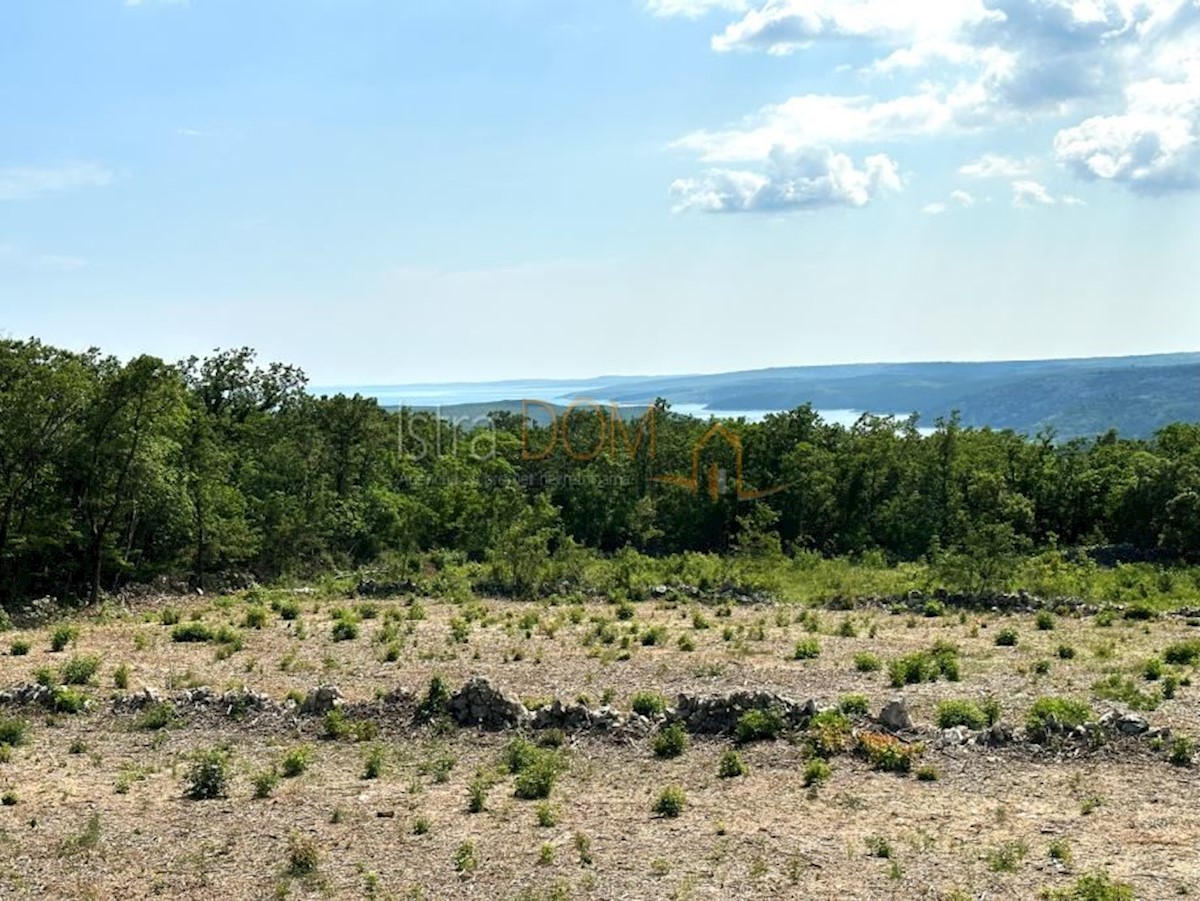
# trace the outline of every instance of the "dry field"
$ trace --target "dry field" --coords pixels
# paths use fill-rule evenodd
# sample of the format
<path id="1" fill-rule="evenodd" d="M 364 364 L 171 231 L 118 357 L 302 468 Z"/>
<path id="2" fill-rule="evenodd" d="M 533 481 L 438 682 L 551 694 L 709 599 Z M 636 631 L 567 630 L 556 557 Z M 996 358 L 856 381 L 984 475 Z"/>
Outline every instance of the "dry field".
<path id="1" fill-rule="evenodd" d="M 337 607 L 352 611 L 359 602 L 276 591 L 257 598 L 175 598 L 137 609 L 92 611 L 69 621 L 78 631 L 60 652 L 50 649 L 58 623 L 4 634 L 0 687 L 63 675 L 69 660 L 97 655 L 100 667 L 82 689 L 92 700 L 86 712 L 51 714 L 31 707 L 0 709 L 0 717 L 28 719 L 27 735 L 0 765 L 0 896 L 70 898 L 571 898 L 1031 899 L 1102 869 L 1146 900 L 1200 893 L 1200 812 L 1195 768 L 1173 765 L 1147 740 L 1117 739 L 1090 753 L 1050 753 L 1030 746 L 935 748 L 931 730 L 922 762 L 937 779 L 875 771 L 853 753 L 835 756 L 827 780 L 805 787 L 806 743 L 797 737 L 738 746 L 749 774 L 721 779 L 718 762 L 733 739 L 693 736 L 680 757 L 657 758 L 650 739 L 592 733 L 566 737 L 566 765 L 547 803 L 518 799 L 500 761 L 513 735 L 421 724 L 376 699 L 400 687 L 420 698 L 435 672 L 455 691 L 470 675 L 484 675 L 533 706 L 551 697 L 628 708 L 634 692 L 718 694 L 749 687 L 835 703 L 849 692 L 868 696 L 872 713 L 892 697 L 905 697 L 916 724 L 931 727 L 939 700 L 996 698 L 1015 727 L 1039 695 L 1065 695 L 1111 706 L 1093 695 L 1092 684 L 1117 672 L 1154 697 L 1161 683 L 1143 679 L 1145 661 L 1198 632 L 1176 616 L 1147 621 L 1056 616 L 1052 629 L 1038 629 L 1032 615 L 954 614 L 929 618 L 871 610 L 809 613 L 787 606 L 717 607 L 691 601 L 649 602 L 622 609 L 603 603 L 550 605 L 502 601 L 378 600 L 357 611 L 357 635 L 333 639 Z M 202 684 L 221 692 L 243 686 L 281 701 L 323 684 L 336 685 L 359 716 L 375 720 L 379 734 L 360 741 L 323 739 L 323 718 L 197 708 L 164 725 L 114 707 L 111 698 L 150 687 L 165 695 Z M 961 679 L 891 688 L 886 663 L 941 639 L 960 648 Z M 1185 684 L 1146 717 L 1178 735 L 1200 735 L 1200 685 L 1190 684 L 1191 666 L 1166 667 Z M 185 791 L 196 750 L 228 747 L 231 777 L 225 797 L 193 801 Z M 212 627 L 228 624 L 242 644 L 173 641 L 164 606 Z M 297 746 L 310 749 L 308 768 L 256 797 L 255 776 L 278 767 Z M 653 802 L 669 784 L 687 793 L 679 817 L 655 816 Z M 881 670 L 860 673 L 854 657 L 869 651 L 883 662 Z M 796 660 L 796 642 L 815 638 L 820 655 Z M 482 812 L 467 809 L 471 784 L 485 788 Z M 1017 646 L 996 646 L 1003 628 L 1016 630 Z"/>

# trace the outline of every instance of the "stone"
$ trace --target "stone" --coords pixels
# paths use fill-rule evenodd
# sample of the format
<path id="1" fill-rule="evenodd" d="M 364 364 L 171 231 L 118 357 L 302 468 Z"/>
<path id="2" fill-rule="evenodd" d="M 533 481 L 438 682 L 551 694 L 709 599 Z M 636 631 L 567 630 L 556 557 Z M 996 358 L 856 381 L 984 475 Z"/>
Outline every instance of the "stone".
<path id="1" fill-rule="evenodd" d="M 342 704 L 343 696 L 339 689 L 335 686 L 328 685 L 318 687 L 309 691 L 301 705 L 300 712 L 306 715 L 324 715 Z"/>
<path id="2" fill-rule="evenodd" d="M 460 690 L 449 699 L 448 709 L 451 716 L 460 726 L 476 726 L 492 731 L 523 726 L 531 720 L 531 714 L 518 698 L 495 687 L 486 677 L 476 676 L 469 680 Z"/>
<path id="3" fill-rule="evenodd" d="M 907 731 L 913 729 L 913 724 L 907 709 L 906 702 L 900 698 L 893 700 L 882 708 L 877 718 L 880 723 L 893 731 Z"/>
<path id="4" fill-rule="evenodd" d="M 1144 716 L 1134 713 L 1127 713 L 1116 719 L 1116 727 L 1118 731 L 1125 735 L 1140 735 L 1149 731 L 1150 727 L 1149 723 Z"/>

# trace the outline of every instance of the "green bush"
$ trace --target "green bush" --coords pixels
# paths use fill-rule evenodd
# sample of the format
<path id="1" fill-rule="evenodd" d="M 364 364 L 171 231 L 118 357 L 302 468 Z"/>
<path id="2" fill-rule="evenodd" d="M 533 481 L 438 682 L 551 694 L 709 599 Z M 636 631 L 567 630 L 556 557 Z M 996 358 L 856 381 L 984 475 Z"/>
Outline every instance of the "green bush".
<path id="1" fill-rule="evenodd" d="M 286 778 L 294 778 L 303 774 L 311 766 L 312 750 L 306 746 L 298 746 L 289 750 L 284 756 L 281 763 L 282 774 Z"/>
<path id="2" fill-rule="evenodd" d="M 31 648 L 30 642 L 25 639 L 15 639 L 10 646 L 10 654 L 13 656 L 24 656 L 28 654 Z"/>
<path id="3" fill-rule="evenodd" d="M 738 752 L 731 748 L 722 753 L 719 761 L 718 774 L 720 778 L 734 778 L 747 775 L 749 769 Z"/>
<path id="4" fill-rule="evenodd" d="M 61 652 L 71 643 L 77 640 L 79 633 L 77 627 L 70 625 L 64 624 L 56 627 L 52 634 L 51 641 L 51 649 L 55 652 Z"/>
<path id="5" fill-rule="evenodd" d="M 1004 628 L 996 635 L 995 642 L 996 646 L 1010 647 L 1017 646 L 1019 639 L 1018 633 L 1013 628 Z"/>
<path id="6" fill-rule="evenodd" d="M 192 763 L 185 777 L 186 795 L 193 800 L 205 800 L 226 797 L 231 776 L 230 752 L 223 748 L 211 748 L 197 751 L 193 756 Z"/>
<path id="7" fill-rule="evenodd" d="M 255 606 L 247 609 L 245 613 L 243 624 L 245 628 L 262 629 L 266 624 L 268 620 L 268 611 L 264 607 Z"/>
<path id="8" fill-rule="evenodd" d="M 261 771 L 252 777 L 252 783 L 254 787 L 254 797 L 260 799 L 268 798 L 277 786 L 279 781 L 279 773 L 273 768 L 267 770 Z"/>
<path id="9" fill-rule="evenodd" d="M 667 708 L 667 699 L 660 694 L 652 692 L 638 692 L 631 697 L 631 706 L 633 711 L 643 716 L 650 717 L 655 717 L 663 714 Z"/>
<path id="10" fill-rule="evenodd" d="M 1174 665 L 1194 665 L 1200 658 L 1200 640 L 1189 640 L 1169 645 L 1163 652 L 1163 658 L 1166 663 Z"/>
<path id="11" fill-rule="evenodd" d="M 888 666 L 889 678 L 892 686 L 897 688 L 912 684 L 935 681 L 942 676 L 949 681 L 958 681 L 959 677 L 958 648 L 953 645 L 939 641 L 930 650 L 914 652 L 891 661 Z"/>
<path id="12" fill-rule="evenodd" d="M 335 642 L 354 640 L 358 637 L 359 631 L 358 626 L 355 622 L 345 619 L 339 619 L 333 624 L 331 632 L 332 638 Z"/>
<path id="13" fill-rule="evenodd" d="M 1157 681 L 1162 677 L 1164 670 L 1163 662 L 1158 658 L 1149 658 L 1143 666 L 1143 676 L 1148 681 Z"/>
<path id="14" fill-rule="evenodd" d="M 737 742 L 743 744 L 755 741 L 776 739 L 786 728 L 786 722 L 781 714 L 777 710 L 771 709 L 752 709 L 744 713 L 739 717 L 735 732 Z"/>
<path id="15" fill-rule="evenodd" d="M 983 728 L 988 724 L 986 716 L 978 704 L 969 700 L 947 700 L 937 704 L 936 715 L 937 726 L 944 729 L 959 726 L 965 726 L 973 730 L 978 730 Z"/>
<path id="16" fill-rule="evenodd" d="M 679 817 L 686 805 L 686 795 L 681 788 L 674 786 L 669 786 L 662 791 L 656 800 L 652 809 L 654 813 L 669 818 Z"/>
<path id="17" fill-rule="evenodd" d="M 57 712 L 72 714 L 83 712 L 88 703 L 87 695 L 76 689 L 65 686 L 56 686 L 52 693 L 51 706 Z"/>
<path id="18" fill-rule="evenodd" d="M 69 685 L 85 685 L 90 684 L 101 665 L 101 659 L 95 655 L 87 655 L 85 656 L 75 656 L 60 668 L 60 676 L 63 683 Z"/>
<path id="19" fill-rule="evenodd" d="M 796 642 L 793 653 L 793 659 L 799 660 L 810 659 L 814 659 L 820 656 L 821 651 L 821 647 L 818 641 L 814 638 L 800 640 Z"/>
<path id="20" fill-rule="evenodd" d="M 1076 655 L 1076 651 L 1072 646 L 1063 644 L 1058 646 L 1056 654 L 1059 658 L 1065 660 L 1073 659 Z"/>
<path id="21" fill-rule="evenodd" d="M 1054 629 L 1055 625 L 1054 615 L 1049 611 L 1043 610 L 1036 615 L 1035 622 L 1037 629 L 1041 631 L 1049 631 Z"/>
<path id="22" fill-rule="evenodd" d="M 1151 711 L 1157 708 L 1161 698 L 1156 694 L 1152 695 L 1141 691 L 1138 685 L 1131 679 L 1114 673 L 1092 684 L 1092 689 L 1096 697 L 1106 700 L 1111 700 L 1123 703 L 1135 710 Z"/>
<path id="23" fill-rule="evenodd" d="M 1169 761 L 1176 766 L 1187 767 L 1191 766 L 1192 760 L 1195 752 L 1194 743 L 1191 739 L 1185 736 L 1178 736 L 1172 740 L 1168 757 Z"/>
<path id="24" fill-rule="evenodd" d="M 1071 887 L 1048 891 L 1043 895 L 1049 901 L 1134 901 L 1135 897 L 1131 886 L 1125 883 L 1113 882 L 1106 873 L 1100 872 L 1079 877 Z"/>
<path id="25" fill-rule="evenodd" d="M 451 695 L 448 684 L 440 674 L 434 674 L 430 680 L 426 695 L 419 704 L 417 712 L 418 718 L 423 721 L 430 721 L 441 718 L 447 714 L 449 701 Z"/>
<path id="26" fill-rule="evenodd" d="M 211 627 L 201 621 L 191 621 L 175 625 L 171 633 L 171 637 L 174 642 L 187 643 L 205 643 L 213 641 L 215 634 Z"/>
<path id="27" fill-rule="evenodd" d="M 1071 729 L 1093 720 L 1095 715 L 1090 705 L 1085 702 L 1069 698 L 1045 696 L 1036 700 L 1029 710 L 1026 722 L 1027 729 L 1032 733 L 1043 734 L 1053 727 Z"/>
<path id="28" fill-rule="evenodd" d="M 177 715 L 174 706 L 170 702 L 162 701 L 144 707 L 134 722 L 138 729 L 149 731 L 159 730 L 173 725 L 177 719 Z"/>
<path id="29" fill-rule="evenodd" d="M 9 746 L 14 747 L 24 744 L 28 736 L 29 724 L 25 719 L 15 718 L 0 718 L 0 746 Z"/>
<path id="30" fill-rule="evenodd" d="M 687 748 L 688 736 L 682 725 L 677 722 L 659 730 L 654 740 L 653 747 L 655 755 L 661 758 L 673 758 L 681 756 Z"/>
<path id="31" fill-rule="evenodd" d="M 805 787 L 810 787 L 825 782 L 832 774 L 832 770 L 828 763 L 823 759 L 819 757 L 814 757 L 807 762 L 804 769 L 803 778 Z"/>
<path id="32" fill-rule="evenodd" d="M 868 714 L 869 710 L 869 700 L 865 695 L 859 694 L 848 694 L 841 697 L 839 701 L 839 709 L 845 714 L 849 716 L 863 716 Z"/>
<path id="33" fill-rule="evenodd" d="M 880 658 L 875 654 L 868 652 L 862 652 L 854 655 L 854 659 L 855 669 L 859 672 L 866 673 L 878 671 L 882 665 Z"/>

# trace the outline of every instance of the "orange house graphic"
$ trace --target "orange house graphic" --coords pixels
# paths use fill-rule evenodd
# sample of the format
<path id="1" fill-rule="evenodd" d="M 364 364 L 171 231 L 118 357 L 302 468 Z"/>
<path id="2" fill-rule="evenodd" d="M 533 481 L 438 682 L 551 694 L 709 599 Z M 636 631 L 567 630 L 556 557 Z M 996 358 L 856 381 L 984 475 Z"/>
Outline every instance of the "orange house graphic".
<path id="1" fill-rule="evenodd" d="M 654 477 L 654 481 L 679 487 L 698 493 L 701 489 L 701 454 L 705 447 L 717 438 L 723 439 L 733 450 L 735 462 L 734 490 L 737 501 L 753 500 L 776 494 L 790 486 L 785 485 L 763 490 L 752 491 L 746 490 L 743 477 L 743 448 L 740 438 L 720 422 L 715 422 L 693 447 L 691 477 L 678 475 Z M 716 502 L 727 489 L 726 473 L 714 462 L 709 464 L 705 473 L 705 486 L 710 499 Z"/>

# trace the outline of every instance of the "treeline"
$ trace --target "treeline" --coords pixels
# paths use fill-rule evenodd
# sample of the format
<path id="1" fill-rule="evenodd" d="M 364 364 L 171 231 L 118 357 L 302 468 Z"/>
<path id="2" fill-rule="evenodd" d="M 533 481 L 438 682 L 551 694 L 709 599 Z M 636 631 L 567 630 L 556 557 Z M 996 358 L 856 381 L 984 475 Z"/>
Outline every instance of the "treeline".
<path id="1" fill-rule="evenodd" d="M 830 556 L 880 552 L 890 560 L 1012 554 L 1052 545 L 1119 544 L 1160 554 L 1194 557 L 1200 544 L 1200 424 L 1173 424 L 1148 441 L 1129 441 L 1111 433 L 1086 441 L 963 428 L 954 417 L 922 436 L 915 421 L 865 416 L 851 428 L 824 423 L 807 405 L 758 423 L 734 422 L 713 433 L 708 422 L 671 413 L 665 400 L 621 419 L 608 408 L 580 405 L 568 413 L 530 404 L 530 418 L 508 413 L 457 423 L 408 410 L 390 411 L 361 396 L 311 397 L 302 371 L 282 364 L 259 366 L 248 348 L 173 364 L 145 356 L 124 362 L 95 350 L 78 354 L 33 341 L 0 341 L 0 591 L 5 604 L 28 596 L 86 597 L 165 574 L 201 586 L 234 571 L 266 579 L 365 565 L 381 558 L 416 562 L 438 548 L 492 565 L 498 587 L 527 592 L 541 560 L 586 549 L 608 553 L 628 547 L 654 556 L 689 550 L 765 554 L 813 551 Z"/>

